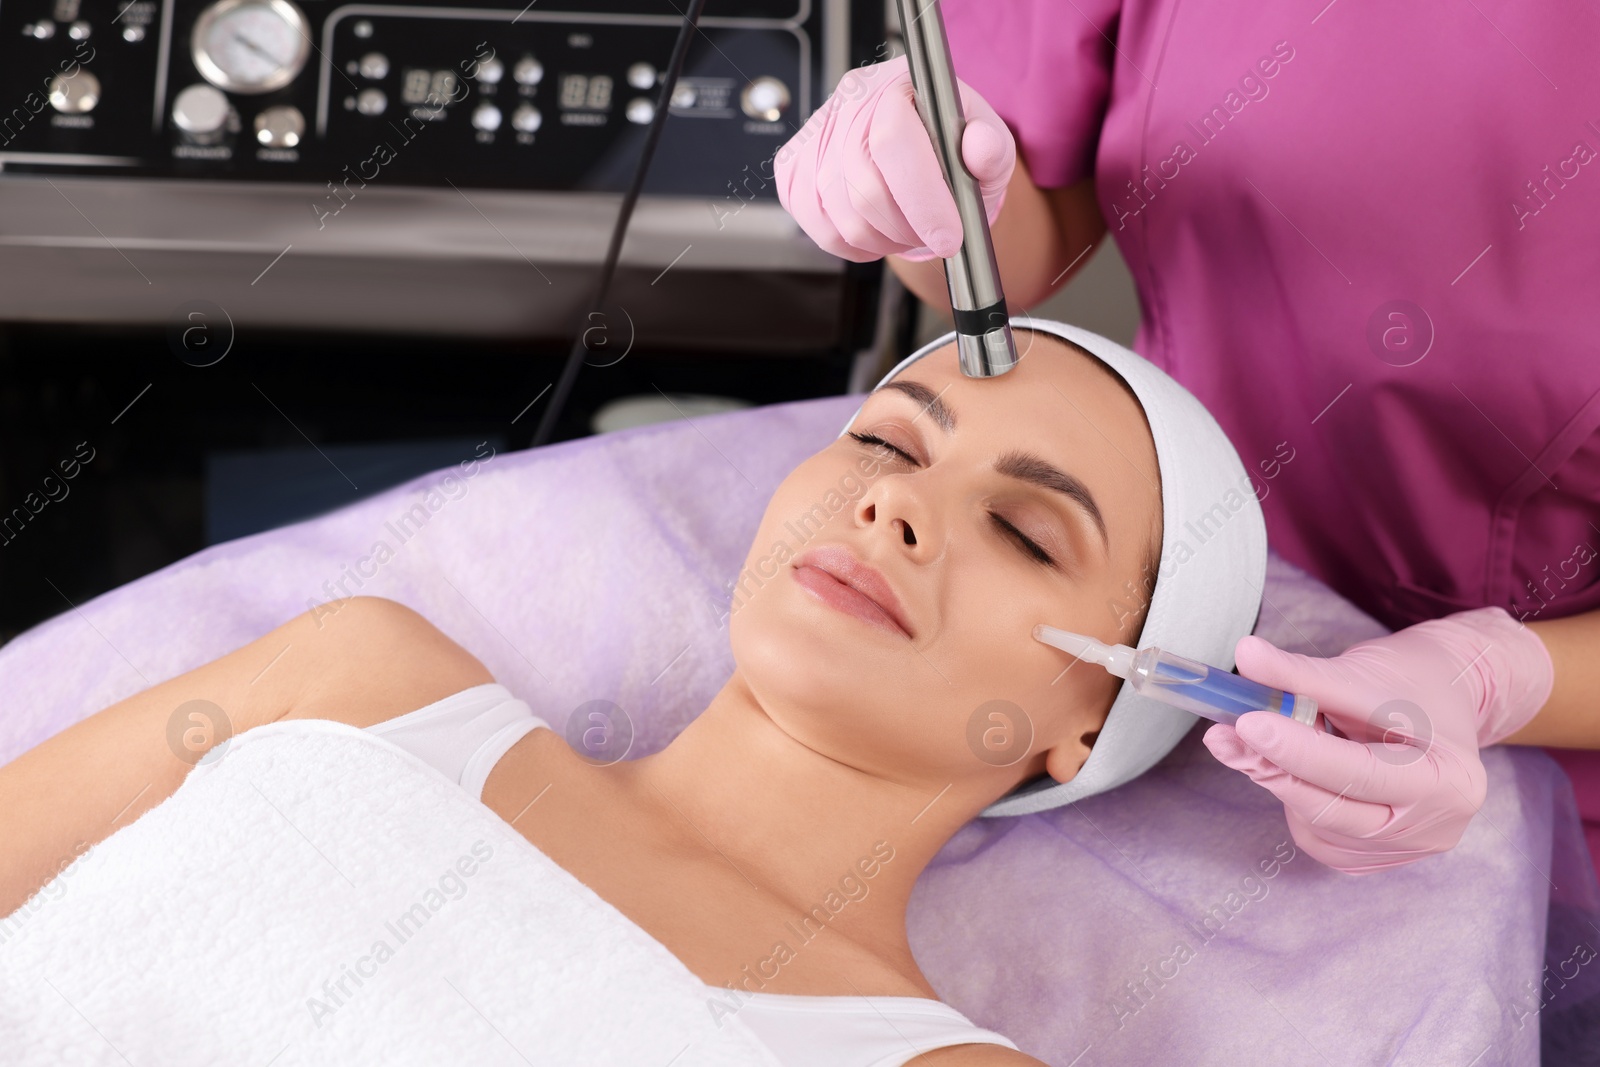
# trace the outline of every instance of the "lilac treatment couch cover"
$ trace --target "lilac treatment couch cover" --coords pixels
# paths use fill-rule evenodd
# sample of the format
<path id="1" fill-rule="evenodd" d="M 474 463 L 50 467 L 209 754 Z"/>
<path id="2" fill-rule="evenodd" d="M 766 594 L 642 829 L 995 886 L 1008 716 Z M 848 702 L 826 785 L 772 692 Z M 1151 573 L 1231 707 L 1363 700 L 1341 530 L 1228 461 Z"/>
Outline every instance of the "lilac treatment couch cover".
<path id="1" fill-rule="evenodd" d="M 1294 847 L 1276 799 L 1210 757 L 1196 728 L 1162 764 L 1132 784 L 1063 809 L 1018 818 L 974 820 L 956 835 L 920 880 L 909 909 L 910 940 L 924 972 L 949 1003 L 1051 1065 L 1136 1064 L 1537 1064 L 1600 1060 L 1596 890 L 1567 779 L 1540 749 L 1488 750 L 1489 798 L 1455 851 L 1395 870 L 1357 878 L 1326 869 Z M 0 762 L 7 761 L 87 714 L 226 653 L 309 608 L 348 593 L 391 597 L 419 611 L 467 649 L 559 730 L 575 707 L 597 698 L 617 703 L 633 721 L 637 755 L 659 750 L 702 708 L 732 670 L 726 623 L 729 590 L 772 489 L 797 461 L 835 437 L 860 398 L 831 398 L 642 429 L 479 460 L 440 471 L 311 520 L 213 547 L 47 620 L 0 649 Z M 1300 571 L 1272 560 L 1258 632 L 1289 650 L 1331 655 L 1383 629 Z"/>

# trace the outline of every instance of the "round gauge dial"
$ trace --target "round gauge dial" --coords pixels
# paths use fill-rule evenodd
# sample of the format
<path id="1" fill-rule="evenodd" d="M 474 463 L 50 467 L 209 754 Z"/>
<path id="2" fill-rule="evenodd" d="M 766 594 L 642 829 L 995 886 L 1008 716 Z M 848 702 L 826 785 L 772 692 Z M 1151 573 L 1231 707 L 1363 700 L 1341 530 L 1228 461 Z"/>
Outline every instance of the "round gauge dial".
<path id="1" fill-rule="evenodd" d="M 286 86 L 302 71 L 311 49 L 310 28 L 301 10 L 288 0 L 219 0 L 205 9 L 197 19 L 191 38 L 192 57 L 198 70 L 206 80 L 225 90 L 245 94 L 269 92 Z"/>

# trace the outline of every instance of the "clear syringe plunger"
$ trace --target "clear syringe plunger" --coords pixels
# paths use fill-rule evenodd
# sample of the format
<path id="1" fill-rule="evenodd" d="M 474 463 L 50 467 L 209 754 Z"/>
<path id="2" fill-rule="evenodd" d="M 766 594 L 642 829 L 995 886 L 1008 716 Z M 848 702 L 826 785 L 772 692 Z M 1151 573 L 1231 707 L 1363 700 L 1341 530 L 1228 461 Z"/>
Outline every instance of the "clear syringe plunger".
<path id="1" fill-rule="evenodd" d="M 1151 646 L 1137 650 L 1125 645 L 1109 645 L 1096 639 L 1047 626 L 1036 626 L 1032 636 L 1085 662 L 1098 663 L 1114 675 L 1127 679 L 1137 693 L 1206 718 L 1232 726 L 1239 716 L 1254 710 L 1273 711 L 1309 725 L 1317 726 L 1317 702 L 1312 698 L 1275 689 L 1212 666 Z"/>

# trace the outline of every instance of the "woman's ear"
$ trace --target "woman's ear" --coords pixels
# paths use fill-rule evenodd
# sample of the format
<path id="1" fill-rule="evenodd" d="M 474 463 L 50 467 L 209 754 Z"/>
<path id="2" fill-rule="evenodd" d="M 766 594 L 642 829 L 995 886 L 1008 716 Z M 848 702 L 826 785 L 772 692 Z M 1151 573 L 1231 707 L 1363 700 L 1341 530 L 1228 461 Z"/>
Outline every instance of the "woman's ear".
<path id="1" fill-rule="evenodd" d="M 1044 768 L 1057 783 L 1065 783 L 1073 779 L 1086 761 L 1099 734 L 1099 729 L 1085 733 L 1077 738 L 1062 742 L 1047 752 Z"/>

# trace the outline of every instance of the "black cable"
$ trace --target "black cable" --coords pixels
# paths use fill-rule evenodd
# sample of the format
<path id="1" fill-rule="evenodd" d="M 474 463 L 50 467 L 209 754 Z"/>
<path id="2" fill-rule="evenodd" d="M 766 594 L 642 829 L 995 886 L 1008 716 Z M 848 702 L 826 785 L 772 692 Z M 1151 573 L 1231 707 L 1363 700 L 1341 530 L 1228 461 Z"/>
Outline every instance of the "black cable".
<path id="1" fill-rule="evenodd" d="M 547 443 L 566 404 L 587 351 L 584 341 L 590 321 L 589 314 L 601 310 L 615 271 L 621 248 L 633 211 L 670 109 L 672 96 L 706 0 L 691 0 L 666 71 L 662 79 L 659 100 L 645 139 L 641 156 L 618 212 L 592 304 L 574 333 L 573 343 L 552 397 L 533 438 L 532 448 Z"/>

